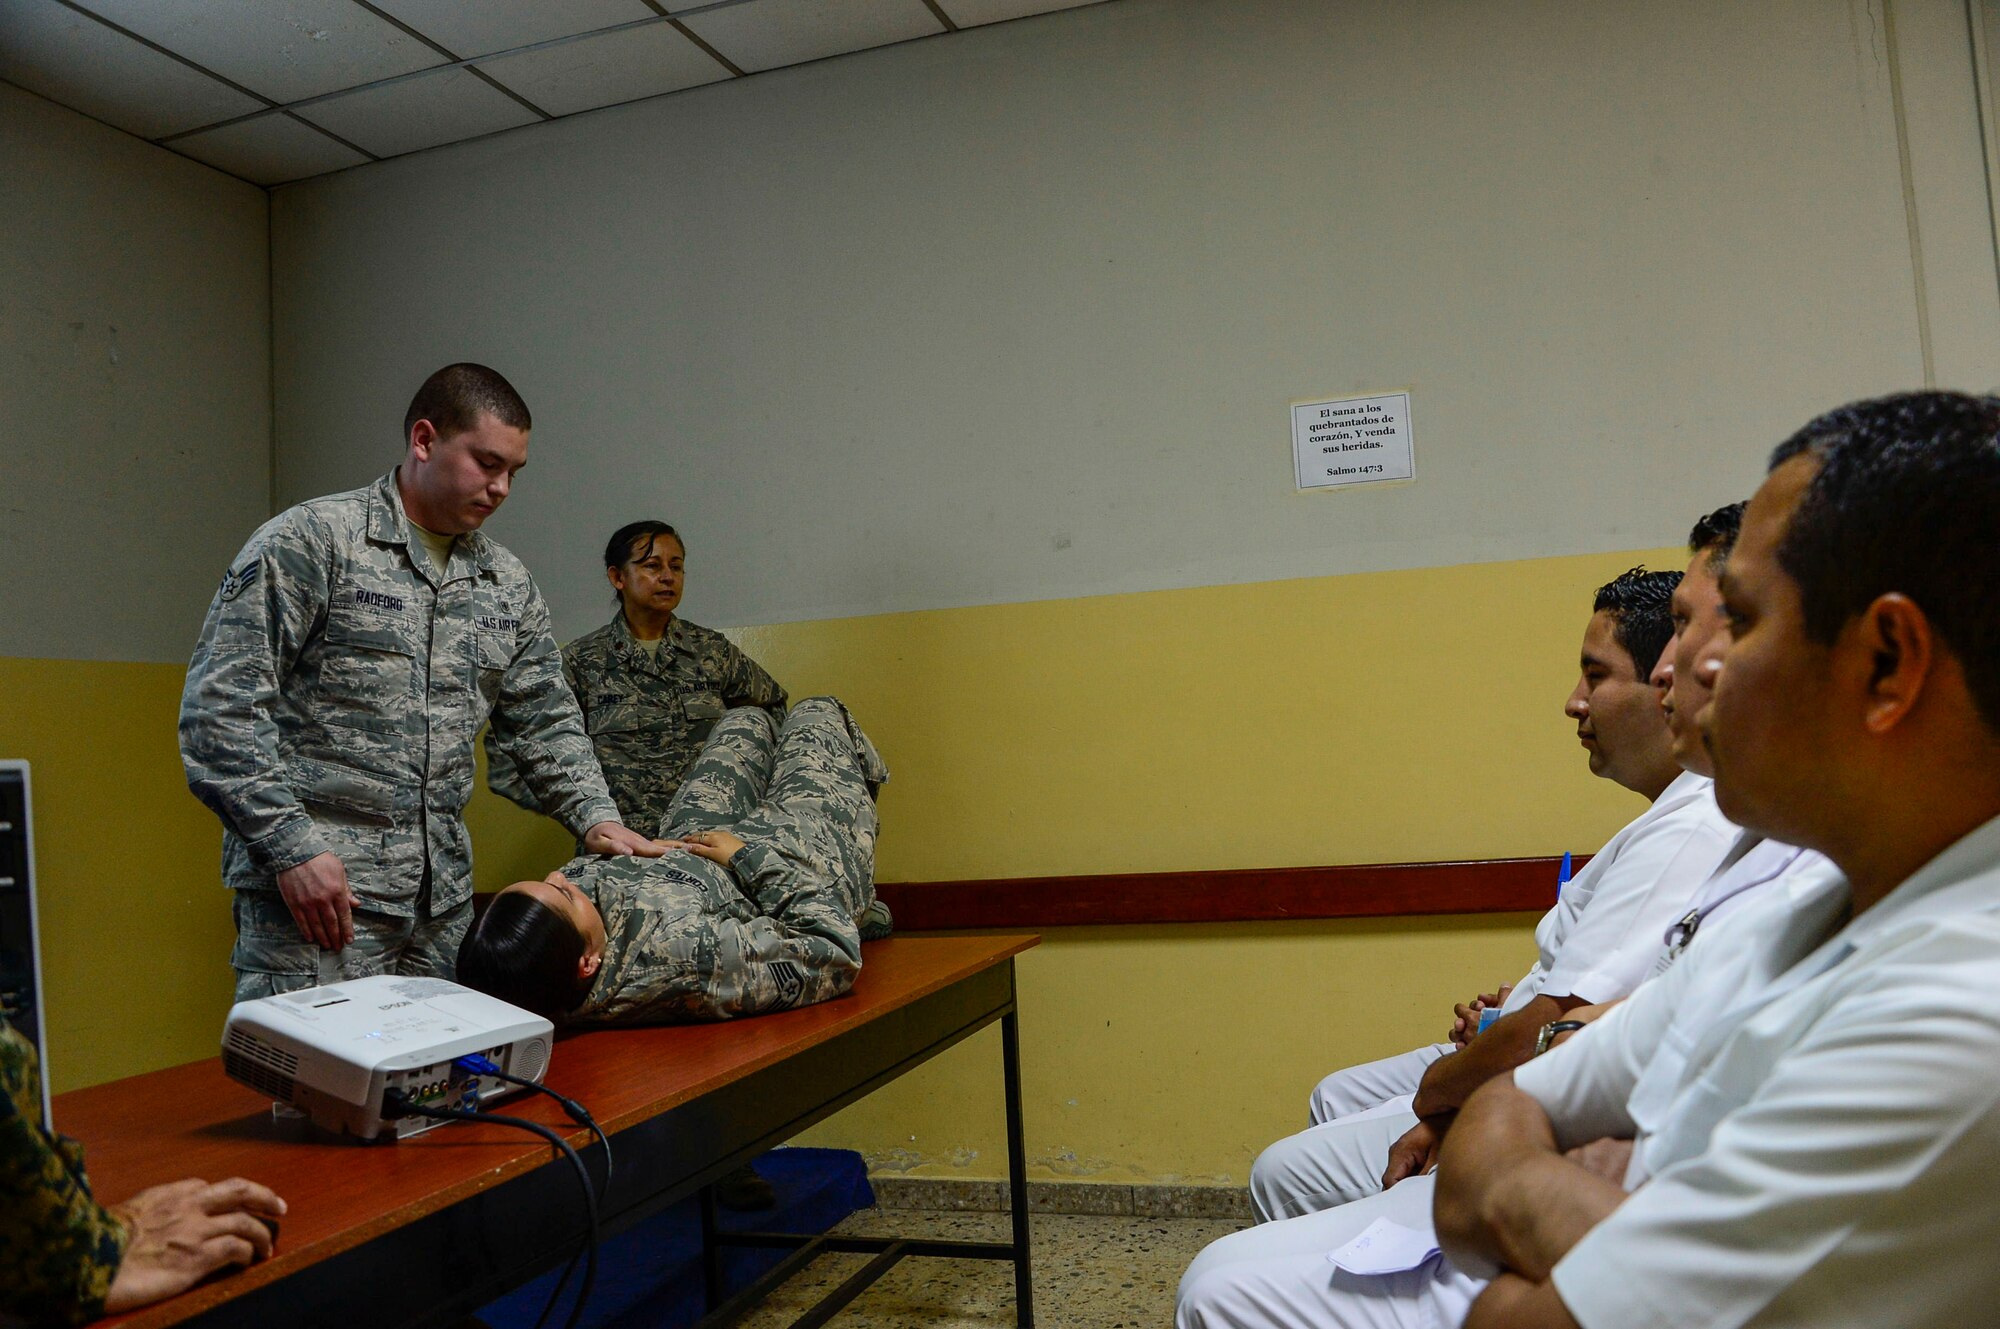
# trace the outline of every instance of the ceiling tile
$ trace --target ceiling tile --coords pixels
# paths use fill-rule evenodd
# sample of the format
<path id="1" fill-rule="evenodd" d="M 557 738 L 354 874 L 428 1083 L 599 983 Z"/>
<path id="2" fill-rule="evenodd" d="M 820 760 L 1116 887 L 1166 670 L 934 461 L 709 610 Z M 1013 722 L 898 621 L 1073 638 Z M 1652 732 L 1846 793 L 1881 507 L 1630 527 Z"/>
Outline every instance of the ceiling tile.
<path id="1" fill-rule="evenodd" d="M 540 117 L 465 69 L 447 69 L 373 89 L 367 89 L 298 108 L 297 114 L 378 156 L 387 157 L 539 121 Z"/>
<path id="2" fill-rule="evenodd" d="M 374 0 L 375 5 L 461 57 L 483 55 L 654 16 L 654 11 L 639 0 L 480 0 L 472 5 L 463 0 Z"/>
<path id="3" fill-rule="evenodd" d="M 731 77 L 719 63 L 667 23 L 663 22 L 480 63 L 484 72 L 555 116 L 665 93 Z"/>
<path id="4" fill-rule="evenodd" d="M 1079 7 L 1100 2 L 1102 0 L 938 0 L 940 6 L 959 27 L 971 27 L 1038 14 Z"/>
<path id="5" fill-rule="evenodd" d="M 920 0 L 750 0 L 745 3 L 685 17 L 686 26 L 745 71 L 765 70 L 940 33 L 946 29 Z"/>
<path id="6" fill-rule="evenodd" d="M 443 59 L 431 48 L 348 0 L 77 0 L 83 6 L 254 91 L 279 102 L 289 102 L 436 65 Z"/>
<path id="7" fill-rule="evenodd" d="M 312 128 L 277 112 L 235 124 L 178 139 L 170 145 L 177 151 L 254 182 L 269 185 L 299 179 L 361 163 L 367 159 Z"/>
<path id="8" fill-rule="evenodd" d="M 141 137 L 154 138 L 256 111 L 263 104 L 52 0 L 0 0 L 0 78 Z"/>

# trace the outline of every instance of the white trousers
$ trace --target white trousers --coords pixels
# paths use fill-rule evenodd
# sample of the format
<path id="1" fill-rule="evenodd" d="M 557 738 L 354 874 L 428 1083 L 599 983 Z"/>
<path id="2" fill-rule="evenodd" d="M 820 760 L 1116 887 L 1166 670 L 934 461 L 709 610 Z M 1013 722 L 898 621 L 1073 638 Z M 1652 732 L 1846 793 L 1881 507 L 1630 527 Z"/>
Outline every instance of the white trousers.
<path id="1" fill-rule="evenodd" d="M 1428 1066 L 1454 1050 L 1451 1043 L 1440 1043 L 1334 1072 L 1318 1084 L 1309 1098 L 1309 1119 L 1314 1126 L 1375 1107 L 1391 1099 L 1414 1095 Z"/>
<path id="2" fill-rule="evenodd" d="M 1339 1071 L 1322 1080 L 1309 1099 L 1310 1128 L 1267 1147 L 1252 1166 L 1249 1186 L 1254 1212 L 1261 1223 L 1323 1210 L 1377 1193 L 1390 1146 L 1416 1123 L 1409 1104 L 1427 1067 L 1454 1049 L 1445 1042 Z"/>
<path id="3" fill-rule="evenodd" d="M 1261 1153 L 1252 1165 L 1249 1188 L 1254 1212 L 1260 1224 L 1289 1219 L 1351 1203 L 1379 1193 L 1391 1146 L 1418 1122 L 1407 1094 L 1360 1112 L 1352 1113 L 1275 1142 Z"/>
<path id="4" fill-rule="evenodd" d="M 1181 1280 L 1176 1315 L 1176 1329 L 1456 1329 L 1487 1282 L 1464 1274 L 1437 1255 L 1414 1271 L 1382 1275 L 1354 1275 L 1337 1268 L 1326 1257 L 1361 1233 L 1374 1219 L 1386 1217 L 1407 1227 L 1430 1231 L 1434 1175 L 1408 1179 L 1390 1190 L 1325 1212 L 1257 1226 L 1220 1239 L 1200 1253 Z"/>

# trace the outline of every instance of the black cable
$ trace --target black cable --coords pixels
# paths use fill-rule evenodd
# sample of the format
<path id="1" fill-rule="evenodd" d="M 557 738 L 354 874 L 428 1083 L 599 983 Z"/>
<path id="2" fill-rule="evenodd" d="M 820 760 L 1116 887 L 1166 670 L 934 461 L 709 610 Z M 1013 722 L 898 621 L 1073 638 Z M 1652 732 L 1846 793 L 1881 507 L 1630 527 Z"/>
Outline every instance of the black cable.
<path id="1" fill-rule="evenodd" d="M 607 1194 L 615 1169 L 607 1134 L 599 1127 L 591 1113 L 579 1102 L 552 1089 L 544 1084 L 505 1072 L 492 1059 L 480 1054 L 470 1054 L 454 1060 L 454 1068 L 473 1077 L 486 1076 L 544 1094 L 557 1102 L 571 1121 L 592 1131 L 602 1148 L 605 1160 L 605 1170 L 601 1194 Z M 575 1273 L 580 1252 L 566 1263 L 555 1287 L 533 1329 L 544 1329 L 552 1312 Z"/>
<path id="2" fill-rule="evenodd" d="M 575 1171 L 584 1200 L 587 1218 L 584 1276 L 576 1301 L 564 1329 L 576 1329 L 595 1282 L 599 1237 L 599 1225 L 596 1194 L 586 1169 L 575 1149 L 553 1129 L 527 1119 L 498 1114 L 437 1107 L 413 1102 L 398 1091 L 384 1095 L 384 1110 L 399 1115 L 413 1115 L 440 1120 L 486 1122 L 514 1127 L 533 1133 L 549 1143 L 568 1159 Z M 567 1271 L 555 1291 L 558 1298 L 568 1280 Z M 544 1320 L 556 1301 L 553 1297 L 543 1314 Z"/>
<path id="3" fill-rule="evenodd" d="M 479 1073 L 541 1093 L 555 1100 L 572 1122 L 591 1130 L 599 1142 L 605 1161 L 602 1193 L 608 1193 L 614 1170 L 612 1153 L 608 1138 L 585 1107 L 578 1102 L 542 1084 L 495 1069 L 479 1071 Z M 573 1256 L 565 1265 L 555 1288 L 536 1322 L 534 1329 L 544 1329 L 552 1310 L 560 1303 L 561 1297 L 576 1269 L 577 1257 Z"/>
<path id="4" fill-rule="evenodd" d="M 608 1137 L 581 1103 L 558 1092 L 544 1084 L 495 1069 L 477 1072 L 543 1094 L 558 1102 L 572 1122 L 593 1132 L 602 1150 L 605 1161 L 604 1177 L 600 1185 L 600 1193 L 608 1192 L 613 1174 L 614 1163 Z"/>

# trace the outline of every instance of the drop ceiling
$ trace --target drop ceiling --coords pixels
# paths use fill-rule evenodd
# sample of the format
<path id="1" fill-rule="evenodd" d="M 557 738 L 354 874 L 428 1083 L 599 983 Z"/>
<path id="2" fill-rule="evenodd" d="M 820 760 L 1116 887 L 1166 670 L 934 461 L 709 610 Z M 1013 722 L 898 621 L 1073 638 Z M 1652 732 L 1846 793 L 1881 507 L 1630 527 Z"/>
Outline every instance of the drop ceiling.
<path id="1" fill-rule="evenodd" d="M 646 0 L 0 0 L 0 79 L 255 184 L 270 186 L 587 111 L 848 53 L 1098 2 L 1094 0 L 728 0 L 675 4 Z"/>

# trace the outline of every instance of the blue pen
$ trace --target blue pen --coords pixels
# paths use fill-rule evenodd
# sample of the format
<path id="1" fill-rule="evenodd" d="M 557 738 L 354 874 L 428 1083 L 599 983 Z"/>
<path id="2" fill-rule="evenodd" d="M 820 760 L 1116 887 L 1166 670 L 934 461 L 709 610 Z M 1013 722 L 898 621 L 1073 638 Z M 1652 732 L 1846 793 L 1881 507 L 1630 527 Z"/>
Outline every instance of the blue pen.
<path id="1" fill-rule="evenodd" d="M 1572 875 L 1572 855 L 1567 850 L 1563 855 L 1559 873 L 1557 888 L 1558 892 L 1558 899 L 1560 899 L 1563 888 L 1570 882 Z"/>

